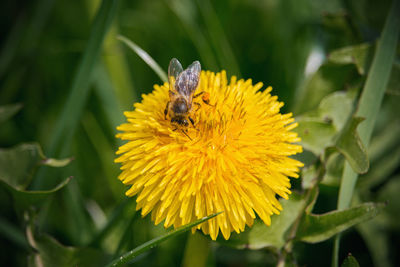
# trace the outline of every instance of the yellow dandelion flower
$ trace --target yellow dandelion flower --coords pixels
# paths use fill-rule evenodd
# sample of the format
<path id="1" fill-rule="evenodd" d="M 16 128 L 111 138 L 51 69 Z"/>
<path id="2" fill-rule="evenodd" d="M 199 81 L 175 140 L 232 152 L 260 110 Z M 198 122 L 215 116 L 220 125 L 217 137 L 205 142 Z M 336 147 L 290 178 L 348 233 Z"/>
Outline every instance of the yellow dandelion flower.
<path id="1" fill-rule="evenodd" d="M 299 168 L 304 164 L 289 157 L 302 151 L 302 146 L 293 143 L 300 141 L 299 137 L 291 130 L 297 126 L 291 114 L 281 114 L 280 109 L 284 104 L 278 101 L 276 96 L 271 96 L 271 86 L 262 91 L 262 83 L 252 84 L 251 80 L 239 80 L 234 76 L 228 81 L 225 71 L 215 73 L 208 71 L 201 71 L 199 86 L 195 92 L 207 92 L 209 96 L 209 106 L 194 98 L 193 102 L 198 102 L 190 111 L 195 125 L 183 130 L 176 130 L 169 119 L 165 119 L 164 109 L 169 100 L 169 84 L 155 85 L 152 93 L 143 96 L 142 102 L 134 104 L 134 111 L 124 112 L 128 121 L 117 128 L 120 132 L 116 137 L 129 141 L 118 149 L 116 162 L 122 163 L 120 179 L 125 185 L 131 185 L 126 195 L 131 197 L 136 195 L 137 209 L 144 216 L 151 212 L 151 218 L 157 224 L 163 221 L 166 228 L 171 226 L 178 227 L 212 214 L 223 211 L 220 215 L 196 227 L 215 240 L 220 230 L 225 239 L 229 238 L 232 231 L 239 233 L 244 231 L 246 225 L 252 226 L 257 214 L 267 226 L 271 224 L 270 216 L 279 213 L 282 208 L 276 195 L 286 199 L 291 192 L 289 177 L 298 177 Z"/>

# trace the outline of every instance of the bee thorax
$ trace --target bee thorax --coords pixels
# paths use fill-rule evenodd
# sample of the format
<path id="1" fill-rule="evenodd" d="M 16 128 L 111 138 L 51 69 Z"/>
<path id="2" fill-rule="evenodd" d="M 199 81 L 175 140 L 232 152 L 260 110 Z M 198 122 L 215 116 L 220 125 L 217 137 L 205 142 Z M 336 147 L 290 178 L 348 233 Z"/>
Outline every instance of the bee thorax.
<path id="1" fill-rule="evenodd" d="M 178 99 L 174 102 L 173 103 L 171 109 L 175 114 L 184 114 L 188 112 L 188 106 L 186 102 L 183 98 L 179 98 L 181 99 Z"/>

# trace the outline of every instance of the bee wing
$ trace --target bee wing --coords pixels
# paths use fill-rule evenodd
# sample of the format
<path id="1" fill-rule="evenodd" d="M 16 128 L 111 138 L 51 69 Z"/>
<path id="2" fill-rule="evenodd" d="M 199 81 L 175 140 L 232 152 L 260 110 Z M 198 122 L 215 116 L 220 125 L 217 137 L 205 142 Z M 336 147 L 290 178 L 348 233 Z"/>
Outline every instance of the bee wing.
<path id="1" fill-rule="evenodd" d="M 176 58 L 172 58 L 169 64 L 168 71 L 168 78 L 170 86 L 170 90 L 175 91 L 175 83 L 179 75 L 179 74 L 183 72 L 183 69 L 181 64 Z"/>
<path id="2" fill-rule="evenodd" d="M 201 68 L 199 61 L 195 61 L 186 69 L 180 74 L 179 75 L 175 83 L 175 88 L 178 93 L 187 97 L 191 97 L 195 91 L 198 85 L 200 76 Z"/>

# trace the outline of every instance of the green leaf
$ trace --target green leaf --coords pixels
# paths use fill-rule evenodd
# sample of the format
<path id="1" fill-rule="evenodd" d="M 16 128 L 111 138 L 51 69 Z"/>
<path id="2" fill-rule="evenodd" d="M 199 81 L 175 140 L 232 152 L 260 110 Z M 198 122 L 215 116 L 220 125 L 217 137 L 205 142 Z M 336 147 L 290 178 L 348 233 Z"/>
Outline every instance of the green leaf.
<path id="1" fill-rule="evenodd" d="M 343 172 L 343 170 L 345 159 L 342 154 L 338 152 L 335 150 L 328 158 L 326 161 L 326 172 L 321 182 L 322 184 L 326 185 L 335 186 L 339 186 L 340 182 L 340 178 Z"/>
<path id="2" fill-rule="evenodd" d="M 0 124 L 4 122 L 13 116 L 22 108 L 22 104 L 16 103 L 18 104 L 13 104 L 0 106 Z"/>
<path id="3" fill-rule="evenodd" d="M 64 166 L 70 162 L 70 159 L 60 160 L 50 159 L 45 157 L 38 143 L 33 143 L 31 144 L 21 144 L 15 147 L 8 149 L 0 149 L 0 185 L 7 189 L 12 194 L 15 204 L 18 209 L 25 209 L 32 205 L 38 205 L 42 203 L 52 194 L 58 191 L 66 185 L 68 184 L 71 178 L 67 178 L 50 190 L 34 191 L 25 190 L 30 184 L 33 173 L 39 165 L 46 165 L 56 167 L 60 167 Z"/>
<path id="4" fill-rule="evenodd" d="M 91 248 L 80 248 L 64 246 L 50 236 L 45 234 L 37 235 L 34 236 L 28 229 L 28 239 L 30 244 L 35 250 L 32 255 L 28 258 L 28 266 L 41 267 L 49 267 L 56 266 L 60 267 L 81 266 L 103 266 L 107 260 L 104 254 L 103 254 L 98 251 Z"/>
<path id="5" fill-rule="evenodd" d="M 295 221 L 298 216 L 301 209 L 306 204 L 303 196 L 295 193 L 293 193 L 288 200 L 282 199 L 280 202 L 283 208 L 283 209 L 279 215 L 273 215 L 271 218 L 271 225 L 269 226 L 265 225 L 261 220 L 257 219 L 252 227 L 248 229 L 244 232 L 239 234 L 232 234 L 229 240 L 217 239 L 220 243 L 240 249 L 248 248 L 249 249 L 259 249 L 269 247 L 278 249 L 282 248 L 286 241 L 285 235 L 286 233 Z"/>
<path id="6" fill-rule="evenodd" d="M 369 162 L 366 150 L 360 138 L 356 128 L 365 118 L 353 117 L 347 124 L 341 132 L 338 137 L 336 143 L 336 147 L 346 158 L 348 162 L 354 171 L 358 173 L 366 173 L 369 168 Z"/>
<path id="7" fill-rule="evenodd" d="M 360 266 L 358 262 L 355 257 L 353 257 L 350 253 L 343 262 L 341 266 L 342 267 L 358 267 Z"/>
<path id="8" fill-rule="evenodd" d="M 2 239 L 6 239 L 12 242 L 16 245 L 20 247 L 20 248 L 27 249 L 29 248 L 29 245 L 25 237 L 25 233 L 19 227 L 19 225 L 14 224 L 16 223 L 11 223 L 7 220 L 1 216 L 0 219 L 0 234 L 2 237 Z"/>
<path id="9" fill-rule="evenodd" d="M 48 190 L 39 190 L 31 191 L 19 189 L 16 188 L 3 181 L 0 180 L 0 185 L 4 186 L 12 195 L 15 202 L 16 207 L 21 210 L 27 209 L 28 207 L 41 204 L 47 200 L 49 196 L 58 191 L 68 184 L 72 178 L 68 177 L 52 189 Z"/>
<path id="10" fill-rule="evenodd" d="M 317 156 L 322 154 L 327 147 L 333 146 L 335 140 L 335 136 L 342 130 L 352 113 L 353 109 L 355 95 L 353 91 L 346 92 L 338 91 L 340 92 L 335 92 L 328 95 L 323 98 L 318 108 L 303 115 L 295 119 L 300 124 L 295 130 L 302 139 L 301 143 L 304 147 L 306 149 L 312 152 Z"/>
<path id="11" fill-rule="evenodd" d="M 151 56 L 145 51 L 132 41 L 125 37 L 120 35 L 116 38 L 124 43 L 130 48 L 148 65 L 159 77 L 163 82 L 168 82 L 168 79 L 166 74 L 163 70 Z"/>
<path id="12" fill-rule="evenodd" d="M 372 58 L 374 48 L 375 47 L 368 43 L 363 43 L 365 44 L 361 44 L 353 46 L 341 48 L 330 53 L 329 58 L 328 58 L 330 62 L 338 64 L 353 64 L 356 66 L 357 70 L 360 75 L 364 75 L 367 70 Z"/>
<path id="13" fill-rule="evenodd" d="M 68 164 L 72 159 L 55 160 L 57 159 L 46 158 L 43 154 L 41 147 L 36 143 L 25 143 L 9 149 L 0 149 L 0 180 L 6 183 L 17 190 L 21 190 L 26 189 L 30 182 L 34 171 L 40 165 L 46 165 L 54 167 L 62 167 Z"/>
<path id="14" fill-rule="evenodd" d="M 338 91 L 331 94 L 327 96 L 320 102 L 318 110 L 318 114 L 321 119 L 327 120 L 327 119 L 331 120 L 337 131 L 340 131 L 345 125 L 352 113 L 354 109 L 354 104 L 355 94 L 351 92 Z"/>
<path id="15" fill-rule="evenodd" d="M 336 133 L 335 127 L 329 122 L 324 121 L 318 118 L 297 118 L 296 121 L 300 124 L 293 130 L 298 133 L 301 138 L 301 143 L 304 148 L 312 152 L 317 155 L 322 154 L 325 148 L 333 144 L 333 138 Z"/>
<path id="16" fill-rule="evenodd" d="M 396 96 L 400 96 L 400 63 L 395 62 L 393 65 L 391 72 L 390 78 L 388 84 L 386 92 L 387 94 Z"/>
<path id="17" fill-rule="evenodd" d="M 357 224 L 375 217 L 385 206 L 383 203 L 364 203 L 359 206 L 339 211 L 338 210 L 319 215 L 311 214 L 307 214 L 303 216 L 297 233 L 296 240 L 299 240 L 310 243 L 315 243 L 324 241 L 341 232 Z"/>
<path id="18" fill-rule="evenodd" d="M 0 180 L 4 182 L 17 189 L 25 189 L 29 184 L 31 180 L 33 173 L 35 169 L 40 163 L 44 158 L 40 148 L 38 144 L 21 144 L 17 146 L 9 149 L 0 149 Z"/>
<path id="19" fill-rule="evenodd" d="M 206 221 L 215 217 L 221 213 L 221 212 L 203 218 L 195 221 L 191 223 L 178 228 L 163 235 L 153 239 L 124 254 L 120 257 L 114 260 L 106 266 L 121 266 L 127 263 L 139 255 L 164 241 L 189 230 L 194 227 Z"/>

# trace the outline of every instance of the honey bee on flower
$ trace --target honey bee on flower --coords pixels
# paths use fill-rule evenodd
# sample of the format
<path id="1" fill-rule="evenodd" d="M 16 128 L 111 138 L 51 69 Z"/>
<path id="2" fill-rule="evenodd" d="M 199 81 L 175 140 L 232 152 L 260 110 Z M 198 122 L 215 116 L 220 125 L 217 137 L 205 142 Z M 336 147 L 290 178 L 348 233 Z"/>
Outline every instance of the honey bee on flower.
<path id="1" fill-rule="evenodd" d="M 288 199 L 291 192 L 289 177 L 297 177 L 302 163 L 290 157 L 302 151 L 297 133 L 292 131 L 297 125 L 291 114 L 281 114 L 280 109 L 284 104 L 270 94 L 272 87 L 263 88 L 263 83 L 254 83 L 250 80 L 238 79 L 234 76 L 228 78 L 225 71 L 216 73 L 202 70 L 199 62 L 195 61 L 184 71 L 178 60 L 172 59 L 169 65 L 169 81 L 161 85 L 155 85 L 152 93 L 143 96 L 143 101 L 134 104 L 134 110 L 125 112 L 128 121 L 117 128 L 120 132 L 117 137 L 128 142 L 117 150 L 118 157 L 115 161 L 122 164 L 119 179 L 125 184 L 130 186 L 126 193 L 127 196 L 136 196 L 136 209 L 141 211 L 143 217 L 151 212 L 151 219 L 157 224 L 162 222 L 165 228 L 172 226 L 176 228 L 212 214 L 223 212 L 219 215 L 195 227 L 215 240 L 221 232 L 225 239 L 229 239 L 232 232 L 239 233 L 252 226 L 257 217 L 267 225 L 271 225 L 271 215 L 279 214 L 282 207 L 277 196 Z"/>
<path id="2" fill-rule="evenodd" d="M 170 99 L 167 103 L 164 111 L 165 119 L 167 119 L 167 115 L 169 115 L 171 119 L 171 123 L 176 126 L 176 129 L 180 128 L 184 134 L 191 138 L 186 134 L 186 129 L 189 125 L 189 120 L 194 128 L 194 121 L 191 115 L 193 104 L 197 105 L 199 109 L 200 104 L 196 102 L 193 102 L 193 99 L 203 95 L 202 99 L 204 103 L 209 104 L 209 95 L 204 91 L 194 94 L 199 84 L 201 68 L 199 61 L 194 61 L 187 69 L 183 70 L 182 66 L 176 58 L 173 58 L 170 62 L 168 70 L 169 86 L 169 97 Z"/>

